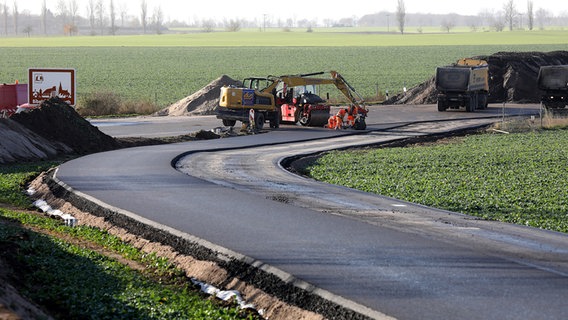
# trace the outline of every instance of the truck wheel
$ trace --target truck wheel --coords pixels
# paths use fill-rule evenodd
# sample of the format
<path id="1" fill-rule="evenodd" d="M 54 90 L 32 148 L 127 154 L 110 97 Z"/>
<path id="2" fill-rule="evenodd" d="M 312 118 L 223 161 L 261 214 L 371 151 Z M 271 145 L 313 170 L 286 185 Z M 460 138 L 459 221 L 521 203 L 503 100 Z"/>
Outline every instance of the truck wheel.
<path id="1" fill-rule="evenodd" d="M 488 108 L 488 97 L 486 93 L 479 95 L 479 106 L 478 108 L 483 110 Z"/>
<path id="2" fill-rule="evenodd" d="M 443 112 L 446 111 L 447 108 L 444 102 L 442 101 L 438 101 L 437 107 L 438 105 L 438 110 L 439 112 Z"/>
<path id="3" fill-rule="evenodd" d="M 232 127 L 236 124 L 236 120 L 232 120 L 224 119 L 222 121 L 223 125 L 228 127 Z"/>
<path id="4" fill-rule="evenodd" d="M 359 118 L 355 120 L 354 127 L 355 130 L 365 130 L 366 128 L 366 123 L 364 118 Z"/>
<path id="5" fill-rule="evenodd" d="M 255 115 L 255 122 L 256 130 L 262 130 L 264 126 L 265 118 L 264 114 L 260 112 L 256 112 Z"/>
<path id="6" fill-rule="evenodd" d="M 280 127 L 279 126 L 281 117 L 281 111 L 279 110 L 275 112 L 273 120 L 270 120 L 270 127 L 275 129 Z"/>
<path id="7" fill-rule="evenodd" d="M 475 100 L 473 96 L 471 96 L 466 103 L 465 109 L 466 107 L 466 112 L 473 112 L 475 109 Z"/>

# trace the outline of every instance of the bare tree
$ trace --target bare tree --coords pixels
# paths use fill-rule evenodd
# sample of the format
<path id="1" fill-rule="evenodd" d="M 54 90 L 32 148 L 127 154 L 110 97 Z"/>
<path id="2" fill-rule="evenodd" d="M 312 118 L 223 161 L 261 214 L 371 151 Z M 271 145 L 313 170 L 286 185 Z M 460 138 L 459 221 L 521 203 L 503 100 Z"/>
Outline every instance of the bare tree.
<path id="1" fill-rule="evenodd" d="M 212 32 L 214 29 L 216 25 L 215 21 L 211 19 L 206 20 L 202 21 L 202 28 L 204 32 Z"/>
<path id="2" fill-rule="evenodd" d="M 78 16 L 78 15 L 79 8 L 77 0 L 69 0 L 68 5 L 68 10 L 71 21 L 72 26 L 76 26 L 77 22 L 76 20 Z"/>
<path id="3" fill-rule="evenodd" d="M 451 29 L 455 27 L 455 23 L 453 19 L 453 18 L 450 17 L 442 21 L 442 29 L 448 33 L 450 33 Z"/>
<path id="4" fill-rule="evenodd" d="M 1 6 L 3 19 L 4 29 L 4 34 L 7 35 L 8 35 L 8 15 L 9 15 L 8 11 L 9 9 L 6 3 L 4 2 Z"/>
<path id="5" fill-rule="evenodd" d="M 17 36 L 18 33 L 18 23 L 19 13 L 18 9 L 17 0 L 15 0 L 13 6 L 13 19 L 14 31 Z"/>
<path id="6" fill-rule="evenodd" d="M 110 33 L 111 35 L 115 35 L 116 33 L 116 15 L 115 11 L 114 0 L 110 0 L 109 6 L 110 14 Z"/>
<path id="7" fill-rule="evenodd" d="M 47 14 L 48 12 L 47 7 L 46 0 L 44 0 L 42 1 L 41 16 L 41 24 L 44 34 L 47 34 Z"/>
<path id="8" fill-rule="evenodd" d="M 397 10 L 396 15 L 398 23 L 399 30 L 401 34 L 404 34 L 405 26 L 405 20 L 406 12 L 404 0 L 398 0 L 397 6 Z"/>
<path id="9" fill-rule="evenodd" d="M 536 20 L 538 24 L 540 30 L 544 30 L 546 21 L 548 21 L 550 16 L 551 16 L 549 12 L 544 9 L 541 8 L 536 11 Z"/>
<path id="10" fill-rule="evenodd" d="M 89 0 L 87 8 L 88 17 L 91 30 L 91 35 L 94 35 L 95 33 L 96 21 L 96 7 L 95 0 Z"/>
<path id="11" fill-rule="evenodd" d="M 64 25 L 67 24 L 67 20 L 68 12 L 67 5 L 65 1 L 66 0 L 59 0 L 57 6 L 57 15 L 60 20 L 61 21 L 62 21 Z"/>
<path id="12" fill-rule="evenodd" d="M 104 33 L 104 29 L 105 23 L 104 18 L 105 10 L 103 2 L 103 0 L 98 0 L 98 1 L 96 4 L 96 13 L 98 18 L 98 22 L 100 30 L 100 34 L 103 35 Z"/>
<path id="13" fill-rule="evenodd" d="M 534 26 L 534 7 L 533 2 L 532 0 L 528 0 L 527 3 L 527 10 L 528 26 L 529 30 L 533 30 Z"/>
<path id="14" fill-rule="evenodd" d="M 514 22 L 517 15 L 518 14 L 514 3 L 514 0 L 508 0 L 504 5 L 503 10 L 504 8 L 504 13 L 505 23 L 509 26 L 509 30 L 512 31 L 514 26 Z"/>
<path id="15" fill-rule="evenodd" d="M 125 3 L 121 3 L 119 7 L 120 9 L 120 13 L 121 27 L 124 27 L 128 11 L 127 5 Z"/>
<path id="16" fill-rule="evenodd" d="M 156 34 L 161 34 L 162 30 L 163 20 L 164 20 L 163 16 L 163 12 L 160 5 L 154 9 L 153 20 L 152 18 L 153 22 L 155 28 Z"/>
<path id="17" fill-rule="evenodd" d="M 505 21 L 505 18 L 501 15 L 503 14 L 498 14 L 494 16 L 491 22 L 491 26 L 498 32 L 502 32 L 505 28 L 506 24 Z"/>
<path id="18" fill-rule="evenodd" d="M 147 4 L 146 0 L 141 0 L 141 22 L 143 29 L 144 34 L 146 33 L 147 23 L 147 15 L 148 13 Z"/>
<path id="19" fill-rule="evenodd" d="M 240 30 L 241 28 L 241 21 L 237 19 L 232 19 L 227 22 L 225 22 L 226 30 L 230 32 L 236 32 Z"/>
<path id="20" fill-rule="evenodd" d="M 33 27 L 29 25 L 28 24 L 25 28 L 24 26 L 23 32 L 27 34 L 28 38 L 30 37 L 32 30 L 33 32 Z"/>

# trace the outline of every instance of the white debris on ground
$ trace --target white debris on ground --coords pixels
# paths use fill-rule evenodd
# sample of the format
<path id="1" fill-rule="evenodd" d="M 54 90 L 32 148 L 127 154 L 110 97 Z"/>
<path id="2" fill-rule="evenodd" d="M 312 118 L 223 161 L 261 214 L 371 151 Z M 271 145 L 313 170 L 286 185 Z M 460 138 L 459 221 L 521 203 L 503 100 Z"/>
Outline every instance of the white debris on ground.
<path id="1" fill-rule="evenodd" d="M 214 286 L 197 280 L 191 277 L 191 282 L 196 285 L 200 286 L 202 292 L 216 297 L 224 301 L 235 301 L 239 307 L 239 308 L 244 309 L 248 309 L 255 310 L 262 316 L 263 314 L 263 310 L 257 310 L 253 304 L 246 303 L 239 292 L 235 290 L 221 290 Z"/>
<path id="2" fill-rule="evenodd" d="M 53 209 L 46 201 L 42 199 L 37 199 L 39 200 L 34 201 L 33 205 L 49 216 L 54 218 L 58 218 L 64 221 L 65 225 L 73 227 L 77 225 L 77 219 L 73 216 L 69 214 L 63 212 L 57 209 Z M 37 192 L 33 188 L 27 189 L 27 194 L 31 196 Z"/>

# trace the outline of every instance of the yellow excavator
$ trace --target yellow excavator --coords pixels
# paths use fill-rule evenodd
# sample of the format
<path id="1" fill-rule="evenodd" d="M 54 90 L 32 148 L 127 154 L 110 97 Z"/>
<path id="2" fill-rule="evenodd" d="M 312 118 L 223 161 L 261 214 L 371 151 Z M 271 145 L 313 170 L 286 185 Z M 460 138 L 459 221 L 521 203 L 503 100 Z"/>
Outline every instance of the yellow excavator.
<path id="1" fill-rule="evenodd" d="M 242 87 L 229 86 L 221 89 L 219 105 L 216 111 L 217 118 L 221 119 L 224 126 L 234 126 L 238 120 L 248 125 L 252 120 L 257 130 L 262 129 L 265 122 L 269 121 L 271 128 L 278 128 L 281 123 L 299 123 L 305 126 L 322 127 L 326 125 L 330 116 L 330 106 L 317 93 L 320 85 L 334 85 L 351 102 L 350 110 L 358 110 L 356 121 L 353 128 L 362 130 L 366 128 L 365 119 L 367 112 L 363 99 L 347 81 L 336 71 L 330 71 L 329 78 L 317 77 L 326 74 L 321 72 L 306 74 L 246 78 Z M 254 115 L 252 119 L 250 109 Z"/>

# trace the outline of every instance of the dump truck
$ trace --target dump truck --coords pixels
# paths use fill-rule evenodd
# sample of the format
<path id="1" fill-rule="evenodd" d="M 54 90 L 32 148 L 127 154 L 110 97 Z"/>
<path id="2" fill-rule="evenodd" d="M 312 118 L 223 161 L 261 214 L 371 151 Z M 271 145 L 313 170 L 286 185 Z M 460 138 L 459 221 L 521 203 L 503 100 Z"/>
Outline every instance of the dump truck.
<path id="1" fill-rule="evenodd" d="M 437 99 L 438 111 L 442 112 L 448 109 L 458 109 L 464 107 L 467 112 L 472 112 L 479 109 L 484 109 L 488 107 L 489 85 L 489 68 L 486 61 L 477 59 L 462 59 L 450 66 L 440 67 L 436 68 L 436 77 L 435 82 L 438 93 Z"/>
<path id="2" fill-rule="evenodd" d="M 229 86 L 222 88 L 216 114 L 217 118 L 221 119 L 224 126 L 234 126 L 238 120 L 248 125 L 253 122 L 257 130 L 262 129 L 265 122 L 269 121 L 271 128 L 278 128 L 281 123 L 298 123 L 304 126 L 321 127 L 327 124 L 330 113 L 330 106 L 318 93 L 320 85 L 333 85 L 354 105 L 361 110 L 366 110 L 363 99 L 343 77 L 335 71 L 330 71 L 329 77 L 319 77 L 327 72 L 320 72 L 304 74 L 261 77 L 253 77 L 244 79 L 242 87 Z M 358 118 L 359 128 L 364 127 L 366 112 L 362 112 Z M 249 119 L 253 109 L 253 119 Z"/>
<path id="3" fill-rule="evenodd" d="M 565 108 L 568 103 L 568 65 L 552 65 L 550 66 L 541 66 L 537 78 L 538 87 L 542 92 L 541 102 L 544 107 L 549 108 Z"/>

